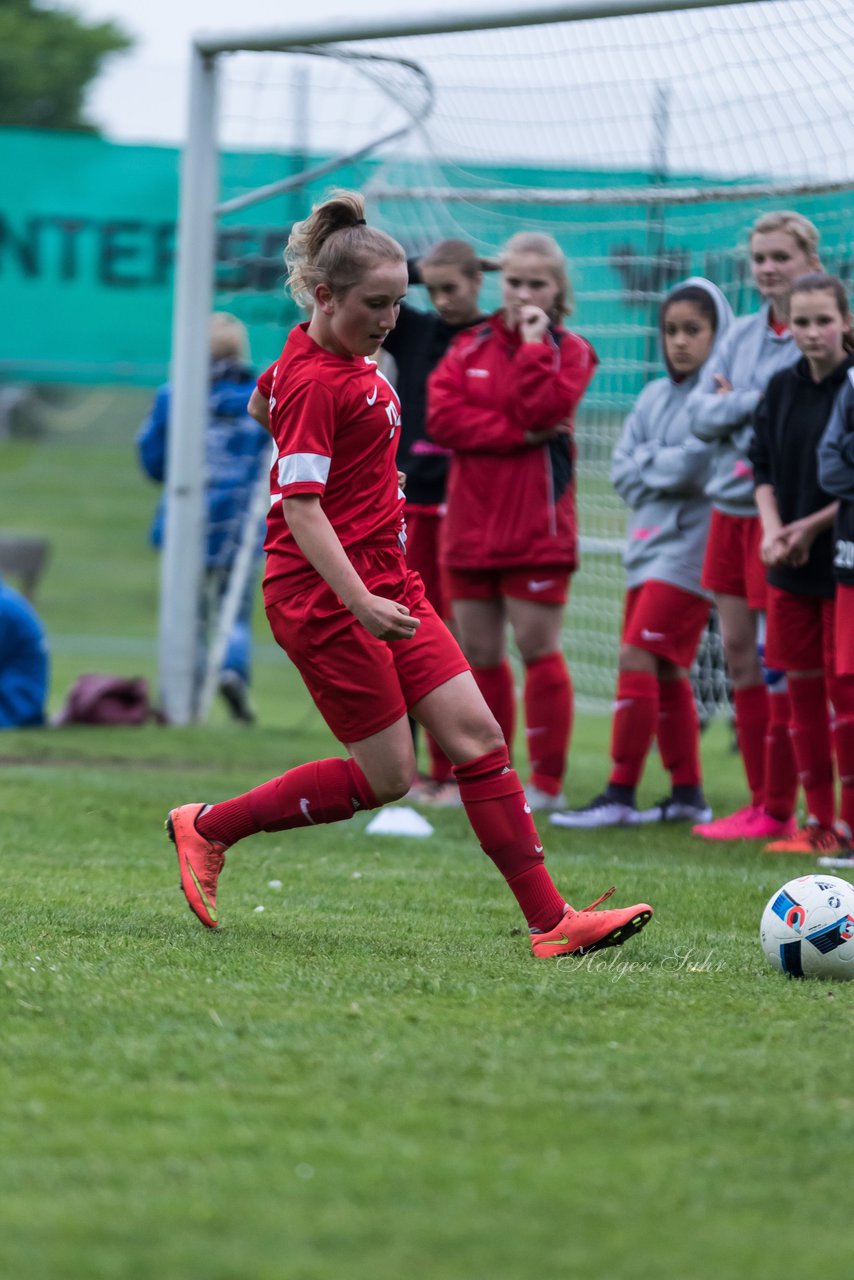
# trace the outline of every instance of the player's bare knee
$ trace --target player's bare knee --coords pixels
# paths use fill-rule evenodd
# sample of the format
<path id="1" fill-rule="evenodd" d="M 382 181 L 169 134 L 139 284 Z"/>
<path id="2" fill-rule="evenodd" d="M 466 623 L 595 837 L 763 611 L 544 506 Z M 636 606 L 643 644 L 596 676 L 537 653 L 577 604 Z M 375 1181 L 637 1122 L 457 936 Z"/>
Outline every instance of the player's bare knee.
<path id="1" fill-rule="evenodd" d="M 621 645 L 618 661 L 618 671 L 622 674 L 633 672 L 650 672 L 655 673 L 657 666 L 657 662 L 654 655 L 633 645 Z"/>
<path id="2" fill-rule="evenodd" d="M 472 756 L 474 757 L 487 754 L 506 745 L 501 728 L 491 712 L 487 711 L 483 716 L 479 717 L 477 723 L 470 725 L 470 735 L 472 746 Z"/>
<path id="3" fill-rule="evenodd" d="M 405 796 L 412 786 L 415 779 L 415 765 L 407 767 L 403 766 L 384 773 L 382 777 L 372 787 L 379 804 L 387 804 L 400 799 Z"/>

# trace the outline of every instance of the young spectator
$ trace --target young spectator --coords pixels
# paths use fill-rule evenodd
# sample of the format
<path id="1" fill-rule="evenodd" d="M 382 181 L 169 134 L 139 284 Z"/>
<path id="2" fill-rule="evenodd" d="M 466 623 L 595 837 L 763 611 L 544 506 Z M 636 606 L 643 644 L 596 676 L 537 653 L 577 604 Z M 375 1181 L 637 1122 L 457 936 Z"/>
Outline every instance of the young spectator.
<path id="1" fill-rule="evenodd" d="M 311 320 L 292 329 L 278 363 L 259 380 L 259 398 L 267 401 L 276 449 L 266 547 L 265 602 L 273 633 L 296 666 L 330 728 L 349 754 L 300 766 L 244 795 L 213 805 L 187 804 L 170 812 L 168 826 L 177 848 L 183 890 L 194 913 L 208 928 L 217 926 L 216 889 L 226 849 L 248 834 L 340 821 L 406 794 L 416 765 L 407 710 L 433 735 L 453 763 L 464 807 L 483 848 L 504 876 L 528 921 L 534 956 L 548 957 L 589 951 L 623 942 L 652 918 L 648 904 L 601 912 L 568 908 L 545 868 L 542 845 L 498 726 L 480 694 L 457 643 L 425 597 L 422 580 L 408 569 L 400 542 L 403 503 L 394 462 L 400 430 L 400 403 L 372 358 L 396 322 L 407 279 L 404 251 L 390 236 L 365 224 L 363 198 L 341 191 L 293 228 L 288 245 L 289 287 L 298 300 L 315 304 Z"/>
<path id="2" fill-rule="evenodd" d="M 854 371 L 849 369 L 818 450 L 818 478 L 822 489 L 837 500 L 839 505 L 834 528 L 834 568 L 836 583 L 835 633 L 835 660 L 837 681 L 845 681 L 845 690 L 854 676 Z M 846 773 L 842 761 L 854 759 L 854 716 L 849 709 L 835 705 L 833 726 L 841 787 L 841 820 L 837 829 L 851 843 L 852 820 L 850 787 L 854 787 L 854 769 L 849 767 Z M 854 850 L 847 850 L 841 855 L 829 855 L 818 859 L 821 866 L 854 867 Z"/>
<path id="3" fill-rule="evenodd" d="M 560 643 L 569 579 L 577 564 L 573 428 L 575 410 L 595 370 L 597 358 L 590 344 L 561 325 L 571 306 L 565 257 L 553 238 L 537 233 L 518 233 L 505 245 L 501 257 L 503 307 L 482 325 L 457 339 L 429 380 L 428 431 L 433 440 L 453 451 L 448 488 L 448 509 L 442 553 L 447 586 L 462 647 L 472 665 L 473 674 L 509 745 L 513 740 L 516 690 L 506 654 L 506 629 L 509 622 L 525 668 L 524 704 L 530 768 L 527 796 L 532 810 L 554 810 L 564 805 L 562 791 L 573 713 L 572 685 Z"/>
<path id="4" fill-rule="evenodd" d="M 423 283 L 435 310 L 427 313 L 402 303 L 397 324 L 382 346 L 395 361 L 396 371 L 393 381 L 401 402 L 402 424 L 396 464 L 406 475 L 404 519 L 406 523 L 406 554 L 409 567 L 423 579 L 426 596 L 441 617 L 448 619 L 449 609 L 444 598 L 439 558 L 439 543 L 445 509 L 448 451 L 430 441 L 425 431 L 427 379 L 456 336 L 484 319 L 478 301 L 485 265 L 468 242 L 453 239 L 438 242 L 425 255 L 408 263 L 409 283 Z M 453 779 L 451 763 L 428 734 L 430 777 L 417 780 L 409 798 L 432 805 L 459 804 L 459 791 Z"/>
<path id="5" fill-rule="evenodd" d="M 689 672 L 709 614 L 709 599 L 699 582 L 711 511 L 705 490 L 710 468 L 710 449 L 693 435 L 686 402 L 734 317 L 718 287 L 701 278 L 690 278 L 670 291 L 660 310 L 661 339 L 667 376 L 646 385 L 626 422 L 612 455 L 611 481 L 630 510 L 624 559 L 627 575 L 627 590 L 611 743 L 612 773 L 604 791 L 583 808 L 551 815 L 551 823 L 564 828 L 588 828 L 635 824 L 640 821 L 708 821 L 711 817 L 702 792 L 699 752 L 699 723 Z M 672 794 L 651 809 L 639 813 L 635 794 L 652 740 L 656 734 L 662 762 L 672 777 Z"/>
<path id="6" fill-rule="evenodd" d="M 714 593 L 733 693 L 737 738 L 751 795 L 749 804 L 734 813 L 697 827 L 696 834 L 712 839 L 784 837 L 793 834 L 797 776 L 788 730 L 790 712 L 786 680 L 770 669 L 762 670 L 761 640 L 766 591 L 764 572 L 759 556 L 760 533 L 749 454 L 754 410 L 771 375 L 797 361 L 799 353 L 788 326 L 788 293 L 795 278 L 818 267 L 818 232 L 809 220 L 794 212 L 774 212 L 759 217 L 751 229 L 749 244 L 752 277 L 764 303 L 759 312 L 735 321 L 689 401 L 694 432 L 701 440 L 714 443 L 714 470 L 707 490 L 714 506 L 701 584 Z"/>
<path id="7" fill-rule="evenodd" d="M 208 615 L 218 607 L 226 591 L 228 577 L 239 547 L 244 520 L 270 451 L 270 435 L 246 412 L 255 379 L 248 357 L 248 339 L 244 325 L 229 313 L 216 313 L 210 318 L 210 379 L 209 412 L 205 443 L 206 493 L 206 533 L 205 558 L 208 591 L 199 627 L 206 632 Z M 218 686 L 234 718 L 248 722 L 255 719 L 249 696 L 251 669 L 251 619 L 254 583 L 249 579 L 223 660 Z M 137 446 L 141 464 L 149 477 L 162 484 L 166 475 L 171 387 L 160 387 L 150 413 L 137 435 Z M 164 503 L 160 501 L 149 537 L 156 548 L 162 546 L 164 529 Z"/>
<path id="8" fill-rule="evenodd" d="M 838 674 L 834 646 L 835 621 L 832 528 L 838 505 L 819 485 L 817 451 L 838 395 L 854 363 L 851 313 L 844 287 L 836 277 L 812 273 L 794 281 L 790 302 L 790 323 L 801 357 L 795 365 L 772 376 L 756 414 L 754 440 L 750 451 L 762 528 L 761 556 L 768 575 L 767 659 L 789 676 L 792 741 L 810 816 L 803 831 L 765 846 L 769 852 L 837 854 L 850 851 L 854 811 L 854 677 Z M 833 738 L 842 782 L 842 824 L 836 829 Z M 836 733 L 831 733 L 828 697 L 836 712 Z"/>
<path id="9" fill-rule="evenodd" d="M 45 629 L 39 617 L 27 600 L 0 579 L 0 729 L 39 726 L 44 725 L 49 673 L 49 663 Z"/>

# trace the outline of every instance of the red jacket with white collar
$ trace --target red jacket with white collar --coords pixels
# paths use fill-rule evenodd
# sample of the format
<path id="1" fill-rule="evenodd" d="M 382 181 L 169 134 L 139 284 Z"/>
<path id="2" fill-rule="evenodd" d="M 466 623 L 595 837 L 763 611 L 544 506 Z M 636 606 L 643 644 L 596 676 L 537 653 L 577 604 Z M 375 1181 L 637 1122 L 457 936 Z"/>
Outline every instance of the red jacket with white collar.
<path id="1" fill-rule="evenodd" d="M 523 343 L 517 333 L 506 328 L 499 312 L 457 339 L 429 378 L 427 432 L 434 441 L 453 450 L 449 481 L 442 561 L 453 569 L 502 569 L 550 566 L 574 570 L 577 564 L 573 426 L 575 411 L 599 361 L 587 340 L 554 326 L 539 343 Z M 566 422 L 570 432 L 542 445 L 526 445 L 525 432 L 547 429 Z"/>

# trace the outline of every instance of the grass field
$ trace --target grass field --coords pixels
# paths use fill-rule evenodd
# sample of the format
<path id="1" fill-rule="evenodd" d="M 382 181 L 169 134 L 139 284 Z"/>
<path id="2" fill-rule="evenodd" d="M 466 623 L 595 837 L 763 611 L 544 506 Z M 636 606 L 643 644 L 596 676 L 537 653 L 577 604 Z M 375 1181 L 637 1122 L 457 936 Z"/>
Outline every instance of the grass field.
<path id="1" fill-rule="evenodd" d="M 258 655 L 259 725 L 249 731 L 218 718 L 211 727 L 7 732 L 1 736 L 2 914 L 0 918 L 0 1276 L 16 1280 L 386 1280 L 525 1280 L 533 1275 L 609 1275 L 618 1280 L 763 1280 L 843 1266 L 851 1239 L 846 1172 L 854 1131 L 847 1037 L 852 1032 L 854 985 L 786 982 L 768 968 L 758 945 L 758 919 L 769 894 L 810 860 L 773 861 L 746 844 L 709 850 L 681 831 L 544 834 L 554 877 L 578 906 L 617 882 L 620 901 L 649 899 L 657 917 L 637 940 L 587 961 L 533 962 L 511 899 L 457 812 L 435 813 L 436 836 L 423 842 L 366 836 L 364 814 L 349 824 L 253 838 L 230 855 L 220 890 L 221 930 L 206 933 L 185 909 L 162 819 L 171 804 L 232 794 L 333 747 L 287 665 L 267 645 Z M 125 431 L 97 445 L 69 429 L 43 444 L 0 451 L 5 527 L 51 531 L 56 555 L 38 600 L 55 640 L 57 695 L 82 668 L 150 673 L 156 569 L 142 537 L 153 495 L 136 477 Z M 573 799 L 586 800 L 603 781 L 607 723 L 586 716 L 578 723 L 570 778 Z M 741 777 L 722 724 L 703 739 L 709 797 L 719 811 L 741 799 Z M 643 795 L 661 793 L 661 773 L 653 761 Z"/>

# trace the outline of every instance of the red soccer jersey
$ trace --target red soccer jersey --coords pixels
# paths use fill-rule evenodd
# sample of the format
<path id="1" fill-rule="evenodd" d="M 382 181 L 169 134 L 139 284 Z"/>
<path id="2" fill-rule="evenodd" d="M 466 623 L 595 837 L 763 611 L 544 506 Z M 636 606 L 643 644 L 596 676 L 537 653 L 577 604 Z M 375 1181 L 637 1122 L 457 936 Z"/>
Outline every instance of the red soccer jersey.
<path id="1" fill-rule="evenodd" d="M 270 425 L 278 450 L 271 472 L 271 500 L 265 543 L 267 562 L 263 588 L 267 603 L 280 601 L 319 577 L 298 547 L 283 516 L 282 498 L 305 494 L 320 494 L 321 506 L 345 549 L 355 545 L 393 545 L 401 534 L 404 499 L 398 484 L 395 456 L 400 432 L 400 402 L 392 386 L 369 357 L 343 357 L 324 350 L 308 334 L 306 322 L 291 330 L 280 359 L 258 379 L 258 388 L 270 403 Z"/>

